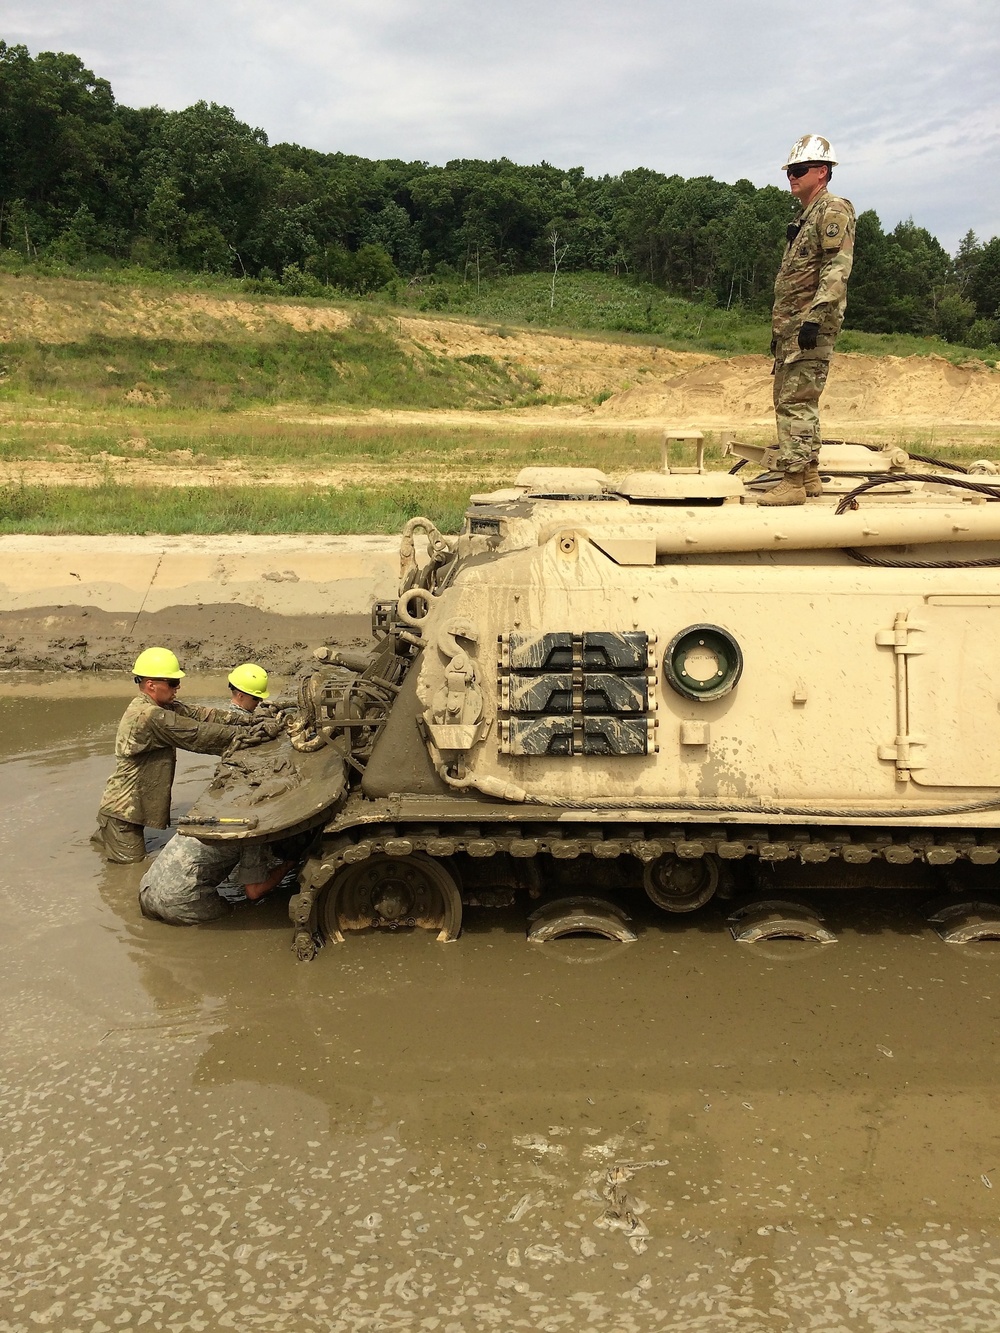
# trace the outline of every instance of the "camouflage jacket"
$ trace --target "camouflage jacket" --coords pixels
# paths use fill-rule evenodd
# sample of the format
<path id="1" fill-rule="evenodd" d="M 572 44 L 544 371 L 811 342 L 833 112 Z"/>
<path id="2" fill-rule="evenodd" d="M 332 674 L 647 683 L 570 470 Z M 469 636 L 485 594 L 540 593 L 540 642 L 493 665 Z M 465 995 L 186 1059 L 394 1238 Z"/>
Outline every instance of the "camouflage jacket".
<path id="1" fill-rule="evenodd" d="M 847 300 L 847 285 L 853 262 L 855 215 L 851 202 L 822 190 L 802 212 L 794 235 L 790 235 L 775 283 L 775 297 L 772 316 L 772 333 L 778 344 L 778 360 L 783 361 L 801 358 L 830 356 L 835 338 L 843 323 Z M 798 329 L 807 321 L 818 322 L 820 329 L 816 351 L 802 353 L 797 344 Z"/>
<path id="2" fill-rule="evenodd" d="M 251 720 L 251 714 L 239 722 L 230 717 L 228 709 L 205 708 L 178 702 L 167 708 L 161 708 L 141 693 L 129 703 L 118 728 L 115 747 L 117 765 L 107 783 L 100 805 L 100 812 L 134 824 L 165 829 L 169 823 L 171 790 L 178 748 L 200 753 L 221 753 Z"/>

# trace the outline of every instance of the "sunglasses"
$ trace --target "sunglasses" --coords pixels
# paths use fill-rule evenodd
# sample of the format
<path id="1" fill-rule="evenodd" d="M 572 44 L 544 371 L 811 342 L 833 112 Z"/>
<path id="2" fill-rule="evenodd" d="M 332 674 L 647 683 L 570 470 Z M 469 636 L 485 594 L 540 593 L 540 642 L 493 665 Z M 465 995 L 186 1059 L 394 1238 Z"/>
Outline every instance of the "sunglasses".
<path id="1" fill-rule="evenodd" d="M 174 689 L 178 689 L 181 683 L 179 679 L 156 678 L 159 683 L 163 683 L 170 688 Z"/>
<path id="2" fill-rule="evenodd" d="M 797 164 L 786 168 L 786 175 L 790 178 L 800 179 L 816 166 L 821 164 L 812 164 Z"/>

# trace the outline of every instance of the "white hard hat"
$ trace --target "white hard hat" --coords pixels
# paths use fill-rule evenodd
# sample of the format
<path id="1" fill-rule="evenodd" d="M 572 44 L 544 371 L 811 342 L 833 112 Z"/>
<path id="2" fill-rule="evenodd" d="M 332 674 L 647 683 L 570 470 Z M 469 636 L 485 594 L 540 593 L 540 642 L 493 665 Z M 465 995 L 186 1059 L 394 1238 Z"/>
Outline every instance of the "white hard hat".
<path id="1" fill-rule="evenodd" d="M 800 137 L 792 147 L 782 170 L 786 170 L 788 166 L 800 163 L 824 163 L 836 166 L 838 160 L 830 141 L 822 136 L 807 134 Z"/>

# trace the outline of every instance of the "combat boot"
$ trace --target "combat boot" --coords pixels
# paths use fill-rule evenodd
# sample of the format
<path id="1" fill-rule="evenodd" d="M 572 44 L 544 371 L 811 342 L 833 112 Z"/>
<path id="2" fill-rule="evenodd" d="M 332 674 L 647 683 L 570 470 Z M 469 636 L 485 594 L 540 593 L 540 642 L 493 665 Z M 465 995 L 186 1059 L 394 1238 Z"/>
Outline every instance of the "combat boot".
<path id="1" fill-rule="evenodd" d="M 758 502 L 759 506 L 792 506 L 805 504 L 807 494 L 803 482 L 804 472 L 798 472 L 785 472 L 782 480 L 773 489 L 762 495 Z"/>
<path id="2" fill-rule="evenodd" d="M 817 463 L 810 463 L 806 467 L 802 476 L 803 486 L 807 497 L 812 498 L 821 496 L 823 492 Z"/>

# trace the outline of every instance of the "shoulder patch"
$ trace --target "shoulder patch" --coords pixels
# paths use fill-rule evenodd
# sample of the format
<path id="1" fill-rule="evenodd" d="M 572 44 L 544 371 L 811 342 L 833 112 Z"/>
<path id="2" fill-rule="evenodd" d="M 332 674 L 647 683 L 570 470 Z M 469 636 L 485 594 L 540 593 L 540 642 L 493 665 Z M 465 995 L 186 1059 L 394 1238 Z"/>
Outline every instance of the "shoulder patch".
<path id="1" fill-rule="evenodd" d="M 840 233 L 840 223 L 832 221 L 825 226 L 825 235 L 830 238 L 836 238 Z"/>

